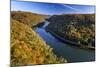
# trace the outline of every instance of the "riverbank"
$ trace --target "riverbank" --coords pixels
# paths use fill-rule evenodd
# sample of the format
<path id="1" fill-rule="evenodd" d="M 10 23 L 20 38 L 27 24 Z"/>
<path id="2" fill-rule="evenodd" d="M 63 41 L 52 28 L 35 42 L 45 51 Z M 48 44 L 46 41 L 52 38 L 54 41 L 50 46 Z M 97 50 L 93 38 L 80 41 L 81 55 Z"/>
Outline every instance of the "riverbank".
<path id="1" fill-rule="evenodd" d="M 55 33 L 49 29 L 46 28 L 46 31 L 50 33 L 55 37 L 60 40 L 66 43 L 69 43 L 70 45 L 78 47 L 84 49 L 95 50 L 95 47 L 89 46 L 84 46 L 83 44 L 79 44 L 75 42 L 68 40 L 67 40 L 60 36 Z"/>
<path id="2" fill-rule="evenodd" d="M 63 58 L 67 59 L 68 63 L 77 62 L 86 62 L 87 60 L 87 62 L 91 61 L 95 61 L 95 51 L 93 50 L 89 50 L 78 48 L 80 47 L 73 46 L 67 43 L 62 42 L 64 41 L 58 40 L 58 38 L 54 36 L 49 32 L 46 31 L 45 28 L 39 27 L 40 28 L 36 28 L 35 32 L 36 30 L 37 34 L 39 34 L 39 35 L 47 44 L 48 45 L 52 48 L 53 48 L 53 52 L 59 57 L 63 57 Z"/>

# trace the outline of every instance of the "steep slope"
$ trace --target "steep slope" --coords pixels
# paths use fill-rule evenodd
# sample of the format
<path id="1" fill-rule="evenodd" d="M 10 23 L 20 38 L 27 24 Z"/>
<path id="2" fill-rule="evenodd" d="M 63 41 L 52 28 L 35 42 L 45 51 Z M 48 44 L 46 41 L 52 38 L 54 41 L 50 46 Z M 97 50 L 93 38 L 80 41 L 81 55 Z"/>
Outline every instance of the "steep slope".
<path id="1" fill-rule="evenodd" d="M 55 15 L 48 19 L 48 20 L 50 23 L 47 28 L 48 30 L 53 32 L 67 40 L 73 41 L 74 42 L 78 44 L 76 45 L 80 44 L 78 45 L 84 45 L 88 47 L 95 47 L 95 14 L 69 14 L 67 15 Z"/>
<path id="2" fill-rule="evenodd" d="M 11 17 L 16 20 L 22 23 L 32 27 L 33 26 L 38 24 L 42 22 L 47 18 L 49 17 L 46 15 L 42 15 L 29 12 L 19 11 L 12 11 L 11 13 Z"/>
<path id="3" fill-rule="evenodd" d="M 38 35 L 28 26 L 18 21 L 12 19 L 11 22 L 11 63 L 12 67 L 14 65 L 23 65 L 38 64 L 42 64 L 57 63 L 62 63 L 67 61 L 62 58 L 57 58 L 57 56 L 52 52 L 52 48 L 51 48 L 41 39 L 39 35 Z"/>

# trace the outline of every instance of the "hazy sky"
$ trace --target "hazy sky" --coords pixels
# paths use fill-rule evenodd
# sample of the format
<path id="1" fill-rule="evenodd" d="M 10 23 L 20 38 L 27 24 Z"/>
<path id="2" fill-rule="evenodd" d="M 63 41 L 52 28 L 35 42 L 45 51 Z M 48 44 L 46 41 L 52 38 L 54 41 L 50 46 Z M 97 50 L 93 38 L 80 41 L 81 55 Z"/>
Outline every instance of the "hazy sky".
<path id="1" fill-rule="evenodd" d="M 88 5 L 73 5 L 69 4 L 71 5 L 67 4 L 66 5 L 64 4 L 59 4 L 51 3 L 47 3 L 33 2 L 19 1 L 11 1 L 11 11 L 27 11 L 35 13 L 44 14 L 52 15 L 53 14 L 69 14 L 70 13 L 71 14 L 76 13 L 80 14 L 87 13 L 85 14 L 91 13 L 95 13 L 95 6 L 90 5 L 92 6 Z"/>

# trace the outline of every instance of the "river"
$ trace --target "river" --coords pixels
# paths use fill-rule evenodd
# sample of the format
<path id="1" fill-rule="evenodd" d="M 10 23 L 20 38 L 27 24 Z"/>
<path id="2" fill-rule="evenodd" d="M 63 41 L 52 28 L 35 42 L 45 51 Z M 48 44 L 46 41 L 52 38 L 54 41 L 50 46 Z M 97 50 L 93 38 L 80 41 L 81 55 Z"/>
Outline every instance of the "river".
<path id="1" fill-rule="evenodd" d="M 66 60 L 70 63 L 71 62 L 82 62 L 91 61 L 95 61 L 95 51 L 93 50 L 87 50 L 79 48 L 75 46 L 73 46 L 69 44 L 63 42 L 58 39 L 51 34 L 45 30 L 45 27 L 50 23 L 47 21 L 45 21 L 45 24 L 41 27 L 36 28 L 36 30 L 35 30 L 40 36 L 49 46 L 53 48 L 54 53 L 59 57 L 64 57 L 62 58 L 68 59 Z"/>

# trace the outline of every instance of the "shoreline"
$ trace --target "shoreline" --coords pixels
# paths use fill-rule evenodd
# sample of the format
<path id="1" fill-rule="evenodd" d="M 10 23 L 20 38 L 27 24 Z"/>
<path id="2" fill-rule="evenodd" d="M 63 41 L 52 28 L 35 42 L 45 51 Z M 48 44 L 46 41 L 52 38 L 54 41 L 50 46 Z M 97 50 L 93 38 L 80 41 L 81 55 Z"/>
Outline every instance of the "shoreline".
<path id="1" fill-rule="evenodd" d="M 68 40 L 67 40 L 53 32 L 48 29 L 45 30 L 48 32 L 59 40 L 65 43 L 68 43 L 72 45 L 73 46 L 79 47 L 79 48 L 91 50 L 95 50 L 95 47 L 85 46 L 83 44 L 79 44 L 75 42 Z"/>

